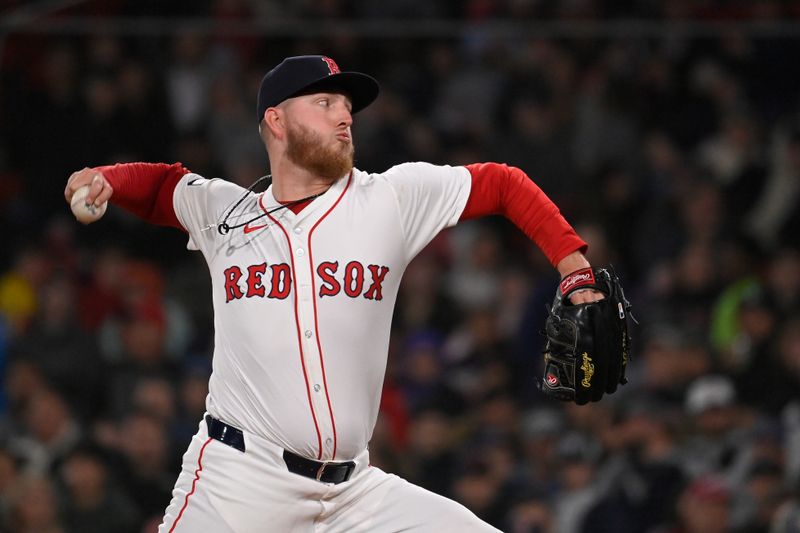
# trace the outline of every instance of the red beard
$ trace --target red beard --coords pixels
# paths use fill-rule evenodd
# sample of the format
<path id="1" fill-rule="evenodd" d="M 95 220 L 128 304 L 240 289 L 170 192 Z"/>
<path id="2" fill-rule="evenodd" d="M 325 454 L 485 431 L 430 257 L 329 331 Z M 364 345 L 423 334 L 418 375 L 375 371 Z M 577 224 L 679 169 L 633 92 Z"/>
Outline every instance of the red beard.
<path id="1" fill-rule="evenodd" d="M 290 161 L 316 175 L 326 178 L 332 183 L 338 180 L 349 173 L 353 166 L 354 147 L 353 143 L 342 143 L 338 141 L 332 144 L 325 144 L 320 135 L 300 124 L 295 125 L 289 124 L 287 132 L 287 156 Z"/>

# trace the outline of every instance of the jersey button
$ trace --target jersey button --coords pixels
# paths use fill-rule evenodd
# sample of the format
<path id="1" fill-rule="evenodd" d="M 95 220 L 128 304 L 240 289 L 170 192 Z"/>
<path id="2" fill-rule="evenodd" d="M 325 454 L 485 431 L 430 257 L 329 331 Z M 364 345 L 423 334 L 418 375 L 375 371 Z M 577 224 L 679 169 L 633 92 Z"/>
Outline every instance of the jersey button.
<path id="1" fill-rule="evenodd" d="M 301 248 L 297 248 L 295 252 L 297 256 L 303 256 L 305 252 L 304 253 L 304 249 Z"/>
<path id="2" fill-rule="evenodd" d="M 313 387 L 315 392 L 319 392 L 321 388 L 319 384 L 314 384 L 314 386 Z"/>
<path id="3" fill-rule="evenodd" d="M 311 338 L 312 336 L 312 331 L 310 330 L 305 330 L 304 334 L 306 338 Z"/>
<path id="4" fill-rule="evenodd" d="M 302 227 L 298 226 L 293 229 L 294 233 L 299 235 L 300 234 L 302 233 Z"/>
<path id="5" fill-rule="evenodd" d="M 325 442 L 327 446 L 331 446 L 333 442 L 331 438 L 327 438 Z"/>

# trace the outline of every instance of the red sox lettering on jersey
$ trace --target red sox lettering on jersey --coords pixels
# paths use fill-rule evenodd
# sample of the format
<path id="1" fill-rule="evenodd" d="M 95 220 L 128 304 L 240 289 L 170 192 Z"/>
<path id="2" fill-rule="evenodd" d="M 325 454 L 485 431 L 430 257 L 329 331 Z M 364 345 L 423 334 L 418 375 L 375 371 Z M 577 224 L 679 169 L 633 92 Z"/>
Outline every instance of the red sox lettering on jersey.
<path id="1" fill-rule="evenodd" d="M 270 214 L 266 212 L 280 205 L 269 189 L 248 202 L 265 216 L 226 235 L 203 230 L 222 220 L 226 211 L 244 192 L 240 186 L 221 180 L 198 180 L 198 175 L 186 174 L 177 184 L 173 198 L 176 216 L 190 235 L 189 247 L 203 252 L 211 273 L 215 322 L 215 349 L 206 410 L 213 416 L 306 457 L 324 460 L 349 460 L 365 450 L 376 421 L 387 358 L 391 320 L 402 273 L 411 259 L 443 228 L 456 224 L 469 196 L 472 178 L 467 168 L 411 163 L 396 166 L 383 174 L 369 174 L 356 169 L 296 214 L 287 208 Z"/>
<path id="2" fill-rule="evenodd" d="M 343 294 L 351 298 L 362 297 L 371 300 L 379 301 L 383 299 L 382 283 L 390 270 L 387 266 L 371 264 L 366 267 L 358 261 L 348 261 L 341 274 L 341 278 L 337 277 L 339 261 L 322 261 L 316 268 L 316 273 L 319 279 L 319 288 L 317 296 L 321 298 L 327 296 L 332 297 Z M 292 278 L 290 266 L 285 263 L 269 265 L 269 270 L 266 261 L 256 265 L 250 265 L 245 268 L 235 265 L 224 269 L 224 286 L 226 297 L 226 303 L 243 298 L 286 298 L 290 295 Z M 268 269 L 270 281 L 265 282 Z M 271 289 L 267 293 L 267 285 Z"/>

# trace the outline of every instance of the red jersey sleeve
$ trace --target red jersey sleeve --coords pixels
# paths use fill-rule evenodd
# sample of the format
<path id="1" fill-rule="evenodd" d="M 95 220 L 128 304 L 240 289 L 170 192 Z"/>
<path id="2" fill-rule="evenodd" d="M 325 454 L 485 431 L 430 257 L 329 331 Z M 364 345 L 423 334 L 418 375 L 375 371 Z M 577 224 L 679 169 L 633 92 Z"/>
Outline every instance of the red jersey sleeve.
<path id="1" fill-rule="evenodd" d="M 175 213 L 173 205 L 173 194 L 178 181 L 190 171 L 178 163 L 171 164 L 157 163 L 141 163 L 137 162 L 95 167 L 97 171 L 101 172 L 114 189 L 111 202 L 151 223 L 175 227 L 184 230 Z"/>
<path id="2" fill-rule="evenodd" d="M 472 184 L 470 194 L 460 220 L 465 220 L 493 214 L 500 214 L 509 219 L 539 246 L 553 266 L 557 265 L 564 257 L 576 251 L 586 252 L 588 245 L 576 233 L 572 227 L 561 214 L 558 208 L 536 184 L 520 169 L 497 163 L 478 163 L 465 166 L 471 172 Z"/>

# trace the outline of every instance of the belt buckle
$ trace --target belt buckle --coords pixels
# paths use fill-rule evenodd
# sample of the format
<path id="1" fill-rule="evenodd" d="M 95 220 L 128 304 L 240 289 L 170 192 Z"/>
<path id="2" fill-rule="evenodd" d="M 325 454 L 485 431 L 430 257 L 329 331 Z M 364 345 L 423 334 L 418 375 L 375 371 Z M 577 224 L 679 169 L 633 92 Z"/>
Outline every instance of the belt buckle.
<path id="1" fill-rule="evenodd" d="M 315 477 L 317 481 L 321 481 L 321 478 L 324 473 L 325 468 L 330 464 L 330 461 L 323 461 L 318 470 Z"/>

